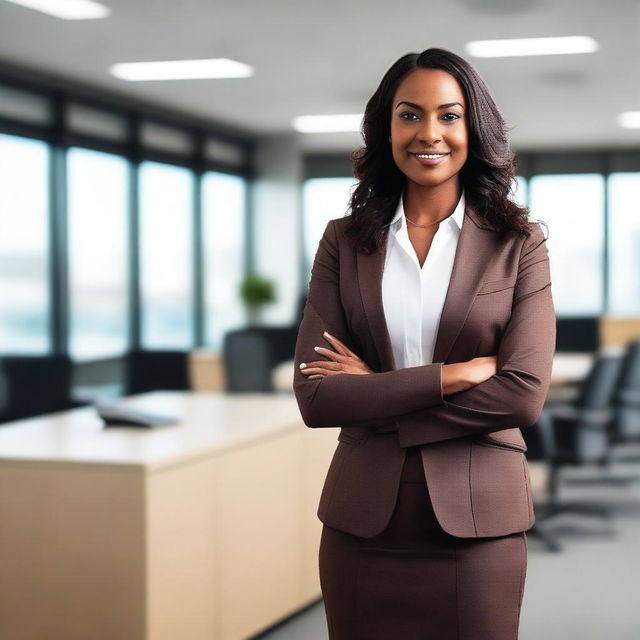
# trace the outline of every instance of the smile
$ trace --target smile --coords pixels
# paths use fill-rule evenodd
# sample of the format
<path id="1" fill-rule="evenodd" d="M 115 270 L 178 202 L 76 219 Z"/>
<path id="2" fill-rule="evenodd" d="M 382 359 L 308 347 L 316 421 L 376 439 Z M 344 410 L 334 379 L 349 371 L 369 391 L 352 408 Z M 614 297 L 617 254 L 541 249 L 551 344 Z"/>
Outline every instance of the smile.
<path id="1" fill-rule="evenodd" d="M 413 153 L 411 154 L 419 158 L 424 158 L 435 159 L 443 157 L 449 154 L 421 154 Z"/>
<path id="2" fill-rule="evenodd" d="M 438 164 L 444 160 L 450 153 L 442 154 L 424 154 L 410 153 L 421 165 L 426 166 L 434 165 Z"/>

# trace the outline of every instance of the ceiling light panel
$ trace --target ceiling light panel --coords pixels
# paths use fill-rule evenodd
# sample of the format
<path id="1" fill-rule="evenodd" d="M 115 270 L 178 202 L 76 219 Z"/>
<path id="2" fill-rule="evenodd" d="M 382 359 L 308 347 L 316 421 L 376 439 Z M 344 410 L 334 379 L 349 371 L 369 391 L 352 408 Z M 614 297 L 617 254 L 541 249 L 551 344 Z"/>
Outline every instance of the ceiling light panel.
<path id="1" fill-rule="evenodd" d="M 568 36 L 564 37 L 549 37 L 471 41 L 465 47 L 466 52 L 475 57 L 498 57 L 575 54 L 596 52 L 599 48 L 599 44 L 592 38 L 588 36 Z"/>
<path id="2" fill-rule="evenodd" d="M 130 81 L 201 79 L 240 78 L 251 77 L 254 73 L 254 68 L 248 65 L 234 60 L 222 58 L 206 59 L 118 63 L 111 66 L 110 70 L 111 74 L 121 79 Z"/>
<path id="3" fill-rule="evenodd" d="M 7 0 L 8 2 L 48 14 L 55 17 L 68 20 L 79 20 L 104 18 L 110 15 L 110 9 L 103 4 L 90 0 Z"/>
<path id="4" fill-rule="evenodd" d="M 293 124 L 294 130 L 304 133 L 354 132 L 359 131 L 363 118 L 363 114 L 336 114 L 332 115 L 305 115 L 294 118 Z"/>

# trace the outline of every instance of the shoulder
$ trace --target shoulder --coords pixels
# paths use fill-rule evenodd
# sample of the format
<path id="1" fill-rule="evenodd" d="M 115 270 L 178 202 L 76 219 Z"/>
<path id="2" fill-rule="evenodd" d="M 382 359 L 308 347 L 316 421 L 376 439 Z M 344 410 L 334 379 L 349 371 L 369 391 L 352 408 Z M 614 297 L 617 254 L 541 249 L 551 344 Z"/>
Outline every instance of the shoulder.
<path id="1" fill-rule="evenodd" d="M 529 221 L 527 224 L 527 229 L 528 235 L 525 237 L 523 245 L 523 251 L 531 250 L 547 240 L 548 236 L 548 230 L 545 234 L 546 225 L 544 225 L 545 229 L 543 229 L 543 224 L 537 221 Z"/>

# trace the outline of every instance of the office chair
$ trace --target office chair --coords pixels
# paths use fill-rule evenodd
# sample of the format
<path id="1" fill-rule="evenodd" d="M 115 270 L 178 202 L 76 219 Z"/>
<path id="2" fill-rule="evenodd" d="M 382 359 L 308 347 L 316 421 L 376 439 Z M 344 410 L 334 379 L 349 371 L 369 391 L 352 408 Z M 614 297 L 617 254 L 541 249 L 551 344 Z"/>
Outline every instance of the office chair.
<path id="1" fill-rule="evenodd" d="M 285 326 L 252 326 L 227 332 L 223 341 L 223 357 L 226 381 L 226 391 L 231 392 L 274 392 L 272 375 L 274 368 L 281 363 L 294 359 L 296 340 L 306 301 L 308 295 L 304 294 L 299 297 L 293 324 Z"/>
<path id="2" fill-rule="evenodd" d="M 540 510 L 540 522 L 565 513 L 578 513 L 607 519 L 611 517 L 611 510 L 608 506 L 579 503 L 559 500 L 561 469 L 568 467 L 589 467 L 606 468 L 610 461 L 610 449 L 609 430 L 613 417 L 612 401 L 614 397 L 622 360 L 620 356 L 600 354 L 596 359 L 573 404 L 545 407 L 538 421 L 551 433 L 549 494 L 550 502 Z M 627 484 L 639 480 L 638 476 L 623 477 L 600 474 L 593 476 L 563 480 L 568 484 Z M 603 535 L 615 535 L 614 529 L 606 529 L 599 532 Z"/>
<path id="3" fill-rule="evenodd" d="M 6 356 L 2 358 L 2 365 L 6 387 L 4 411 L 0 415 L 0 422 L 7 422 L 65 410 L 84 405 L 73 401 L 71 396 L 72 364 L 69 356 L 57 355 L 45 356 Z"/>
<path id="4" fill-rule="evenodd" d="M 186 391 L 190 389 L 188 369 L 188 353 L 184 351 L 158 351 L 132 350 L 125 358 L 125 396 L 158 390 L 171 390 Z"/>
<path id="5" fill-rule="evenodd" d="M 621 367 L 620 377 L 617 386 L 616 395 L 614 399 L 614 418 L 611 430 L 611 442 L 615 445 L 622 445 L 630 443 L 640 443 L 640 337 L 628 343 Z M 613 458 L 617 460 L 640 460 L 637 456 L 633 458 Z"/>
<path id="6" fill-rule="evenodd" d="M 538 538 L 549 551 L 558 552 L 562 548 L 557 538 L 544 527 L 542 514 L 544 509 L 549 503 L 549 467 L 553 449 L 551 427 L 547 414 L 533 425 L 522 430 L 524 440 L 527 446 L 526 457 L 531 479 L 533 504 L 536 520 L 532 528 L 527 531 L 527 535 Z"/>

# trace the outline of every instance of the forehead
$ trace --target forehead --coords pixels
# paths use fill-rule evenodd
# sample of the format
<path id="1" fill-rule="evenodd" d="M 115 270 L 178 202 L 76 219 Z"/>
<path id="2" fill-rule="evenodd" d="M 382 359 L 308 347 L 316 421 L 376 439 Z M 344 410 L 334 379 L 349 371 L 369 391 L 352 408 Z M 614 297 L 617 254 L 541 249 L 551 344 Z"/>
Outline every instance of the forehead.
<path id="1" fill-rule="evenodd" d="M 424 69 L 420 68 L 414 70 L 405 77 L 396 90 L 393 101 L 393 109 L 400 100 L 406 100 L 426 107 L 433 108 L 441 104 L 452 102 L 458 102 L 466 106 L 463 92 L 459 83 L 452 75 L 441 69 Z"/>

